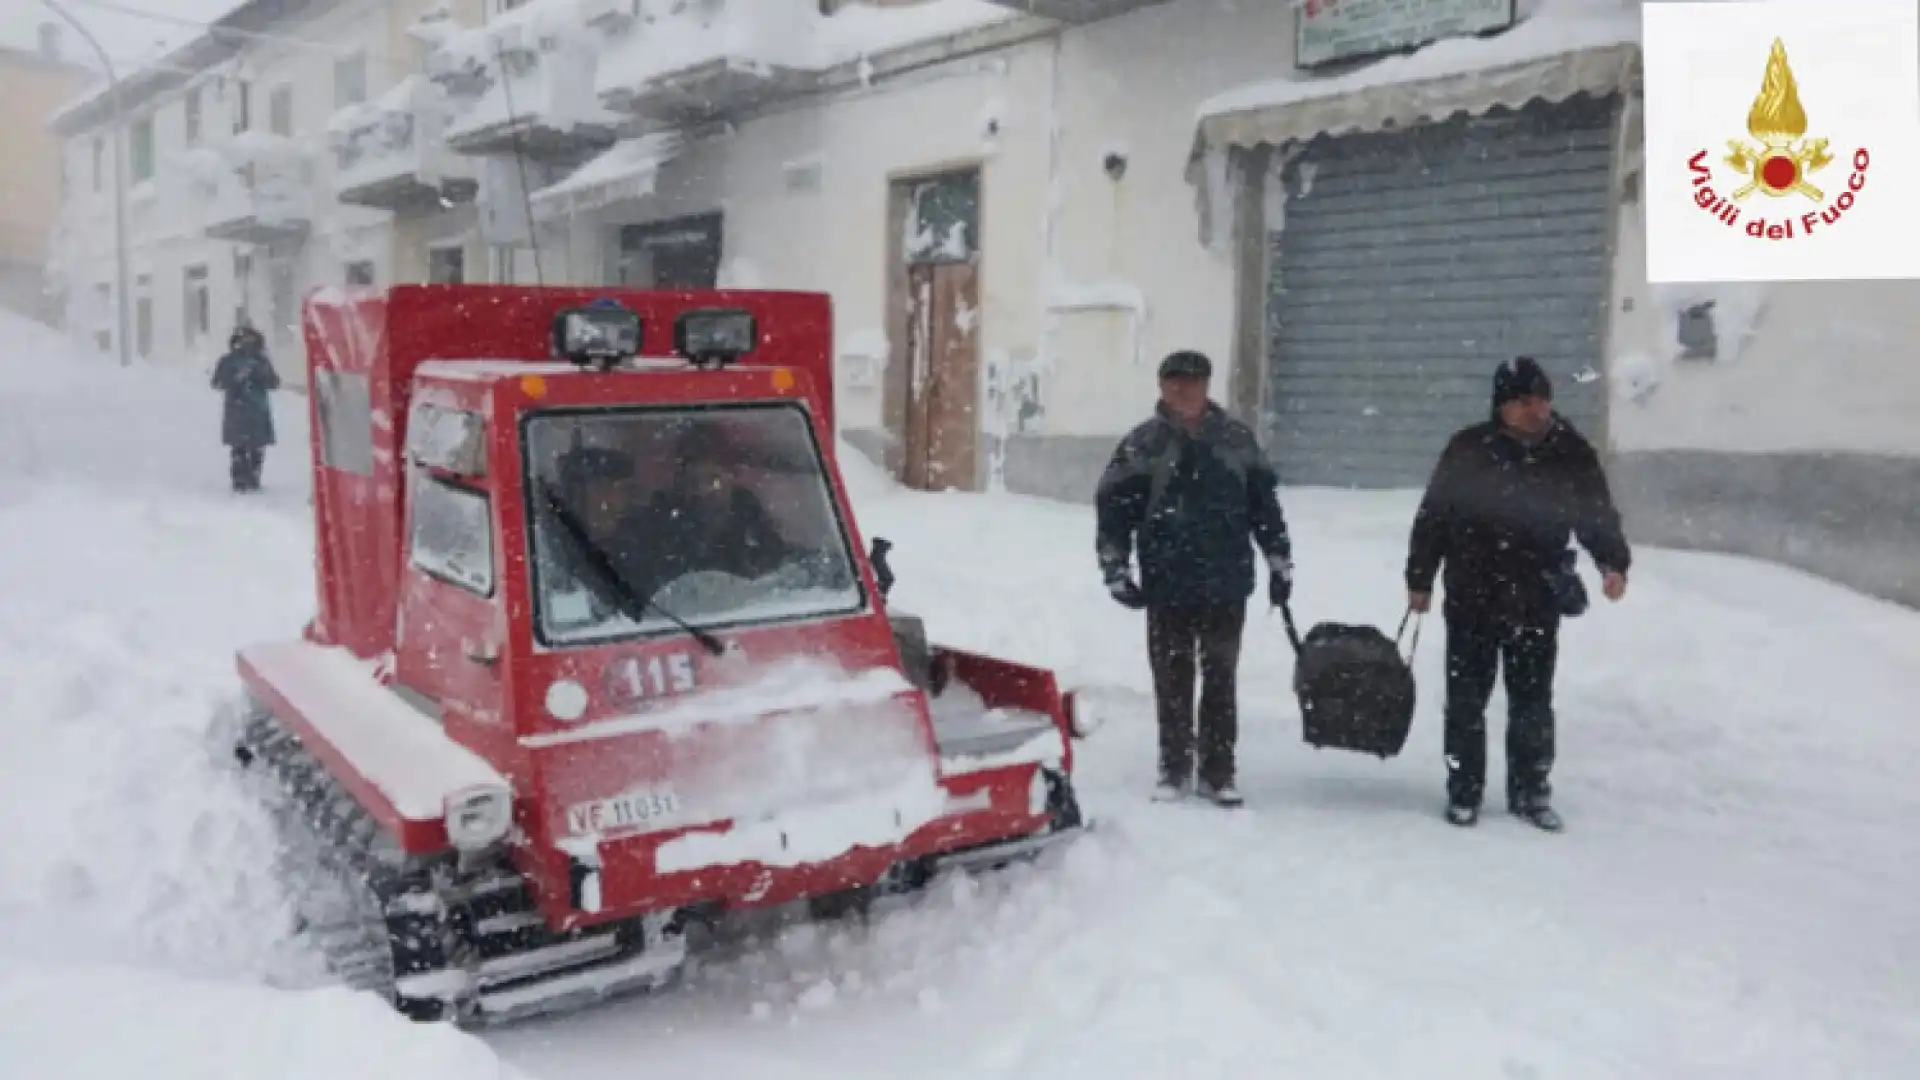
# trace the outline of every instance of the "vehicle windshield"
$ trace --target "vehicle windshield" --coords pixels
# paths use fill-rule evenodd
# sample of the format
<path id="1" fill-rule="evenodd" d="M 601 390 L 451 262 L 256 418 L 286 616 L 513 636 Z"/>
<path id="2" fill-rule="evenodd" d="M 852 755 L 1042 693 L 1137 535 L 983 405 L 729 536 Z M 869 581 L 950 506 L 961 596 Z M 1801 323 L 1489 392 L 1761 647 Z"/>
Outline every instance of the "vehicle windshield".
<path id="1" fill-rule="evenodd" d="M 545 413 L 529 418 L 527 429 L 533 514 L 534 585 L 539 636 L 547 645 L 574 645 L 673 630 L 676 618 L 703 629 L 848 613 L 865 603 L 845 529 L 833 500 L 808 414 L 791 402 L 760 405 L 686 408 L 658 407 Z M 592 567 L 590 557 L 546 502 L 549 490 L 564 504 L 588 541 L 648 607 L 636 620 Z"/>

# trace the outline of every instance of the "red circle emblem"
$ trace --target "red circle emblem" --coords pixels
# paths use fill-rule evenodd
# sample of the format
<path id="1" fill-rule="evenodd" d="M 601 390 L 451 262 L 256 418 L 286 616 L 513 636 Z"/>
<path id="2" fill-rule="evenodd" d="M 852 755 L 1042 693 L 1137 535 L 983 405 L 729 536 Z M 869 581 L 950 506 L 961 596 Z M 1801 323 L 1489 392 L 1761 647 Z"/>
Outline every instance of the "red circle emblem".
<path id="1" fill-rule="evenodd" d="M 1760 170 L 1760 178 L 1771 190 L 1785 190 L 1794 186 L 1799 177 L 1798 167 L 1792 159 L 1783 155 L 1774 155 L 1768 157 L 1762 164 Z"/>

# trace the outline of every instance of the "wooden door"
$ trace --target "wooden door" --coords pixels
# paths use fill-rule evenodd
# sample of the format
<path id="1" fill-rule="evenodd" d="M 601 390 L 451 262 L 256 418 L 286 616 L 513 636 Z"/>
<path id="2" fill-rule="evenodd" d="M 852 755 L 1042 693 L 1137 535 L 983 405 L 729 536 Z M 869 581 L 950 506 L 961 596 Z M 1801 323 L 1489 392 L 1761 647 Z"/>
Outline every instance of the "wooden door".
<path id="1" fill-rule="evenodd" d="M 979 490 L 979 437 L 977 417 L 981 388 L 977 327 L 979 323 L 979 176 L 973 169 L 900 184 L 901 223 L 909 240 L 899 251 L 902 272 L 896 279 L 896 324 L 904 329 L 894 400 L 899 403 L 899 466 L 901 482 L 917 490 Z"/>
<path id="2" fill-rule="evenodd" d="M 978 353 L 973 335 L 977 309 L 977 273 L 970 261 L 913 265 L 908 269 L 909 320 L 906 440 L 903 482 L 920 490 L 977 490 L 977 403 L 979 395 Z"/>

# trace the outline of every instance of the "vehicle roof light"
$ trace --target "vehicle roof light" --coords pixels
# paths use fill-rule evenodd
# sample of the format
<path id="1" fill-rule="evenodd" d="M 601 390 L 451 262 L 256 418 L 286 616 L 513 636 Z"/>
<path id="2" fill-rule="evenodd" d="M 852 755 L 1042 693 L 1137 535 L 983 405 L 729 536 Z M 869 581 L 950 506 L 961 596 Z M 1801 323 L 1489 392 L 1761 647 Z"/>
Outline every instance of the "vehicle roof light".
<path id="1" fill-rule="evenodd" d="M 675 348 L 677 353 L 691 361 L 697 367 L 721 367 L 733 363 L 757 346 L 757 323 L 751 313 L 738 309 L 709 308 L 689 310 L 679 315 L 675 323 Z"/>
<path id="2" fill-rule="evenodd" d="M 638 314 L 612 301 L 599 300 L 588 306 L 564 309 L 555 316 L 553 331 L 553 349 L 557 355 L 584 367 L 608 368 L 639 355 L 642 338 L 642 320 Z"/>
<path id="3" fill-rule="evenodd" d="M 465 477 L 479 478 L 486 476 L 485 424 L 479 413 L 422 402 L 415 405 L 408 432 L 409 454 L 416 463 Z"/>

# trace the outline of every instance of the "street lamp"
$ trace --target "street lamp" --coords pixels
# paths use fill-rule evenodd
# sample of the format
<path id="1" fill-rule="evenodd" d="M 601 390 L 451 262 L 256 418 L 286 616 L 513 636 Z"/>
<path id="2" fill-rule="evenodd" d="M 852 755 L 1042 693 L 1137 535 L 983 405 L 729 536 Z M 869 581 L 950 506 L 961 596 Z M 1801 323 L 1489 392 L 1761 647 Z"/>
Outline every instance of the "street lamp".
<path id="1" fill-rule="evenodd" d="M 42 0 L 43 4 L 76 30 L 94 51 L 105 71 L 114 113 L 114 164 L 115 172 L 114 195 L 118 330 L 116 336 L 120 363 L 124 368 L 131 365 L 131 347 L 129 338 L 130 305 L 126 219 L 126 170 L 124 158 L 128 135 L 117 75 L 107 52 L 81 22 L 54 0 Z"/>

